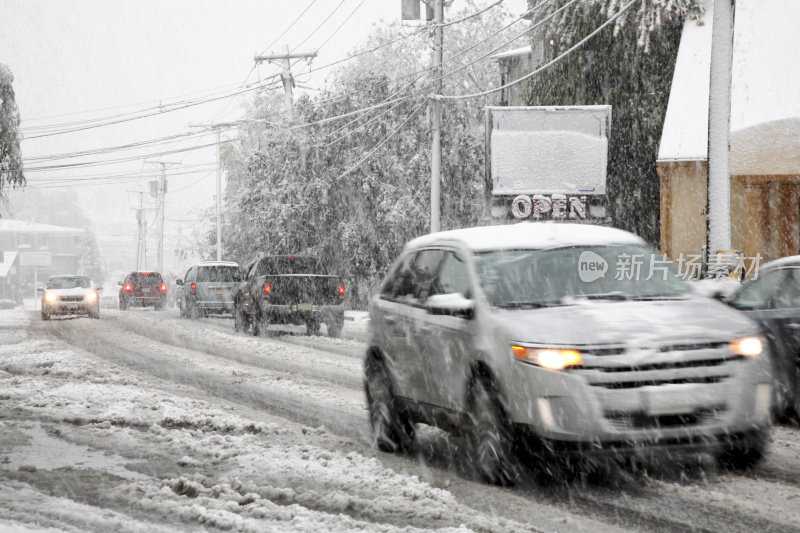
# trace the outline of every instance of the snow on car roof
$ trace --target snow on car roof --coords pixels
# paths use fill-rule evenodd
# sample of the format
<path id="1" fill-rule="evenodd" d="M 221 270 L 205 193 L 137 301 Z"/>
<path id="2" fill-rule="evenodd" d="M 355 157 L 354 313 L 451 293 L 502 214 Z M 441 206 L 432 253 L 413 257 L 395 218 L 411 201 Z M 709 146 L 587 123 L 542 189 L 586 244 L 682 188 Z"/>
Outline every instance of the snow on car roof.
<path id="1" fill-rule="evenodd" d="M 239 266 L 238 263 L 230 261 L 202 261 L 197 264 L 203 266 Z"/>
<path id="2" fill-rule="evenodd" d="M 761 266 L 759 270 L 762 272 L 769 270 L 786 267 L 796 267 L 800 266 L 800 255 L 794 255 L 773 260 Z"/>
<path id="3" fill-rule="evenodd" d="M 447 241 L 457 241 L 476 251 L 483 251 L 503 249 L 528 248 L 539 249 L 566 246 L 582 246 L 617 244 L 647 244 L 643 239 L 631 233 L 621 230 L 602 226 L 579 224 L 544 222 L 524 222 L 515 224 L 477 227 L 439 232 L 419 237 L 407 243 L 407 248 L 417 248 Z"/>

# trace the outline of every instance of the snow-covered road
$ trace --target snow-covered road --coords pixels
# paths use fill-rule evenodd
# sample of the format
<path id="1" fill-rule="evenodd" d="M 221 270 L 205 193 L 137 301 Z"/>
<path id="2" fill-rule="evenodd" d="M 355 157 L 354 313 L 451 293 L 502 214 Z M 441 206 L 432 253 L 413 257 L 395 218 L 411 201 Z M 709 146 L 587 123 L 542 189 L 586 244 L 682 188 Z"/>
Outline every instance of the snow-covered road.
<path id="1" fill-rule="evenodd" d="M 431 428 L 421 430 L 418 453 L 408 457 L 379 453 L 370 448 L 361 382 L 361 358 L 366 321 L 359 314 L 345 324 L 344 338 L 308 337 L 291 328 L 277 329 L 264 339 L 235 333 L 229 319 L 180 320 L 174 310 L 157 312 L 103 310 L 101 320 L 69 319 L 41 322 L 35 313 L 18 309 L 0 312 L 0 531 L 312 531 L 799 531 L 800 523 L 800 430 L 776 426 L 768 459 L 752 475 L 717 472 L 707 460 L 645 473 L 627 470 L 616 473 L 613 480 L 580 480 L 538 486 L 532 481 L 510 490 L 474 482 L 461 456 L 459 441 Z"/>

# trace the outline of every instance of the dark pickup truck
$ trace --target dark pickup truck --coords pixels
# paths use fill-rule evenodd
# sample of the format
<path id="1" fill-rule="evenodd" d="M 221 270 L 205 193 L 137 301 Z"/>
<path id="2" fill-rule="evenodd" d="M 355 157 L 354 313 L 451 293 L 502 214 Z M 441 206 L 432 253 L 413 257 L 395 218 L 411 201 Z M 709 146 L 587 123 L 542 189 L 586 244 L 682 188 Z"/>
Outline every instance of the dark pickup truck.
<path id="1" fill-rule="evenodd" d="M 268 324 L 305 324 L 309 335 L 318 334 L 322 323 L 326 325 L 328 336 L 339 337 L 343 326 L 345 287 L 339 276 L 329 274 L 316 258 L 304 256 L 260 256 L 245 268 L 244 279 L 234 293 L 234 322 L 236 331 L 250 331 L 255 335 L 265 335 Z"/>

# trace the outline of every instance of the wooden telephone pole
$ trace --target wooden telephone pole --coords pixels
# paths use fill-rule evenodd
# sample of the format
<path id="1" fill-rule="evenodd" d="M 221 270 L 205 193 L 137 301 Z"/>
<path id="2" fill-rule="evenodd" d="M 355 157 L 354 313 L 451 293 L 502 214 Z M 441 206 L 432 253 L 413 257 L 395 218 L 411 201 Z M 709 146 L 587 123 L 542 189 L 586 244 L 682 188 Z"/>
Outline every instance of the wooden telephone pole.
<path id="1" fill-rule="evenodd" d="M 283 83 L 285 93 L 287 110 L 289 120 L 293 120 L 293 92 L 294 82 L 291 71 L 291 59 L 311 59 L 317 56 L 317 51 L 305 52 L 290 52 L 288 45 L 284 45 L 284 50 L 282 54 L 278 54 L 256 55 L 254 59 L 258 63 L 265 61 L 274 61 L 282 67 L 281 76 Z"/>

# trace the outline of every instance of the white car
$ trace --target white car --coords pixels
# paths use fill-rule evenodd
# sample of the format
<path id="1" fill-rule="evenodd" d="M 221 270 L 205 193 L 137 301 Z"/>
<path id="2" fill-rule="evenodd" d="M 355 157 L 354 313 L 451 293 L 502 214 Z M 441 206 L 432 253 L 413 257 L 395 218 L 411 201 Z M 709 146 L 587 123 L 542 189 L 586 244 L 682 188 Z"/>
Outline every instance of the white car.
<path id="1" fill-rule="evenodd" d="M 91 318 L 99 319 L 99 290 L 88 276 L 72 275 L 56 275 L 49 278 L 46 288 L 40 289 L 42 293 L 41 308 L 41 316 L 43 320 L 49 320 L 52 315 L 87 315 Z"/>

